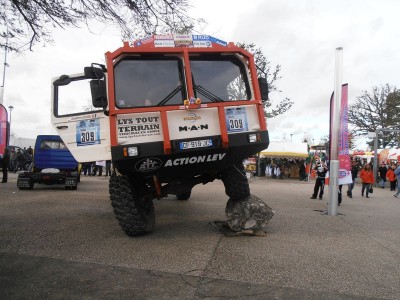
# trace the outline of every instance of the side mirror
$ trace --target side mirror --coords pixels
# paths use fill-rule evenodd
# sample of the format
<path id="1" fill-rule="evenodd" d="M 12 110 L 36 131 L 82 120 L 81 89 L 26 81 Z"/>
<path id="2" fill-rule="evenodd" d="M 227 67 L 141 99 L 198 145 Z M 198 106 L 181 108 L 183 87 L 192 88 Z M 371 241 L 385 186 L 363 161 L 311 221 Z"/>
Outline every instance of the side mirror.
<path id="1" fill-rule="evenodd" d="M 102 68 L 105 66 L 97 67 L 92 66 L 88 67 L 85 67 L 84 70 L 84 74 L 86 78 L 91 79 L 103 79 L 104 77 L 105 68 Z"/>
<path id="2" fill-rule="evenodd" d="M 269 98 L 269 89 L 268 85 L 267 80 L 266 78 L 258 78 L 258 81 L 261 94 L 261 97 L 263 101 L 267 101 Z"/>
<path id="3" fill-rule="evenodd" d="M 99 80 L 95 79 L 90 81 L 90 85 L 92 98 L 92 105 L 97 108 L 101 108 L 105 109 L 108 105 L 107 96 L 106 84 L 104 80 Z"/>

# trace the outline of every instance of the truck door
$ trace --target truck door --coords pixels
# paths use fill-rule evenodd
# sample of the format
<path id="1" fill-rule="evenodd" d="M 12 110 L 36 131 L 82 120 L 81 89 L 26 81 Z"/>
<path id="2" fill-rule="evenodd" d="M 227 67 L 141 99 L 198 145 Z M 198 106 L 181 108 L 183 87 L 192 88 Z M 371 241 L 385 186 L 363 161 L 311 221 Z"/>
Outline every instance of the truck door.
<path id="1" fill-rule="evenodd" d="M 110 160 L 111 158 L 109 117 L 105 115 L 104 111 L 93 107 L 89 83 L 90 79 L 85 78 L 84 74 L 76 74 L 74 75 L 64 75 L 58 78 L 52 79 L 52 124 L 74 157 L 79 162 L 84 162 L 104 160 Z"/>

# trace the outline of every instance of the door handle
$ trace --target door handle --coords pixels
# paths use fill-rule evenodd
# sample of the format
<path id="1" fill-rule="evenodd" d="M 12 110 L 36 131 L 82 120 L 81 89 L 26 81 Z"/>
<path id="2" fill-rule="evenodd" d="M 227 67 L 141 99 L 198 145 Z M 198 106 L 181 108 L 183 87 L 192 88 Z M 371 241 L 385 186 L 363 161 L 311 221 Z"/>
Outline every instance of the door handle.
<path id="1" fill-rule="evenodd" d="M 57 126 L 57 129 L 66 129 L 69 127 L 65 125 L 62 126 Z"/>

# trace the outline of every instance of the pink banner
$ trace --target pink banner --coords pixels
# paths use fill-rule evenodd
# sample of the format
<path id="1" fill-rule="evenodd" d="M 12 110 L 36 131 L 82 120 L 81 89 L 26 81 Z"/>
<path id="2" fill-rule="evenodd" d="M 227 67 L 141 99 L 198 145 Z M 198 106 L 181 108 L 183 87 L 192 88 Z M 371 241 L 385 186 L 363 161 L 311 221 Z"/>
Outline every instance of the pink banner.
<path id="1" fill-rule="evenodd" d="M 352 182 L 351 171 L 351 165 L 349 153 L 349 142 L 348 119 L 348 84 L 342 85 L 341 110 L 341 115 L 340 113 L 341 119 L 340 129 L 339 146 L 339 184 L 346 184 Z"/>
<path id="2" fill-rule="evenodd" d="M 339 185 L 352 183 L 351 170 L 351 166 L 349 152 L 349 144 L 348 119 L 348 84 L 343 84 L 342 87 L 341 103 L 340 110 L 340 132 L 338 149 L 339 169 Z M 332 93 L 331 102 L 331 121 L 330 125 L 332 129 L 332 117 L 333 95 Z"/>
<path id="3" fill-rule="evenodd" d="M 0 105 L 0 154 L 3 155 L 5 147 L 7 146 L 7 116 L 8 116 L 6 108 L 1 104 Z"/>

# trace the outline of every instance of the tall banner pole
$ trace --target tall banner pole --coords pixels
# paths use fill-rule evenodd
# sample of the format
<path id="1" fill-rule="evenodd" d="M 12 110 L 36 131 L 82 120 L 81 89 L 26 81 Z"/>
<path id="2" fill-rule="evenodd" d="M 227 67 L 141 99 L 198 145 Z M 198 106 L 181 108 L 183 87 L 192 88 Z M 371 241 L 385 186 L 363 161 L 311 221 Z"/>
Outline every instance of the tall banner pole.
<path id="1" fill-rule="evenodd" d="M 3 104 L 4 96 L 4 87 L 0 87 L 0 104 Z"/>
<path id="2" fill-rule="evenodd" d="M 4 53 L 4 58 L 3 73 L 2 84 L 0 88 L 0 104 L 3 104 L 4 98 L 4 89 L 5 83 L 6 67 L 8 67 L 7 60 L 8 42 L 8 29 L 7 29 L 6 46 L 5 44 Z"/>
<path id="3" fill-rule="evenodd" d="M 329 192 L 328 215 L 331 216 L 337 216 L 338 200 L 338 190 L 339 168 L 339 160 L 338 151 L 340 131 L 340 112 L 342 93 L 342 76 L 343 54 L 343 47 L 337 47 L 335 53 L 335 66 L 334 99 L 333 108 L 331 112 L 332 116 L 331 130 L 330 153 L 329 184 Z"/>

